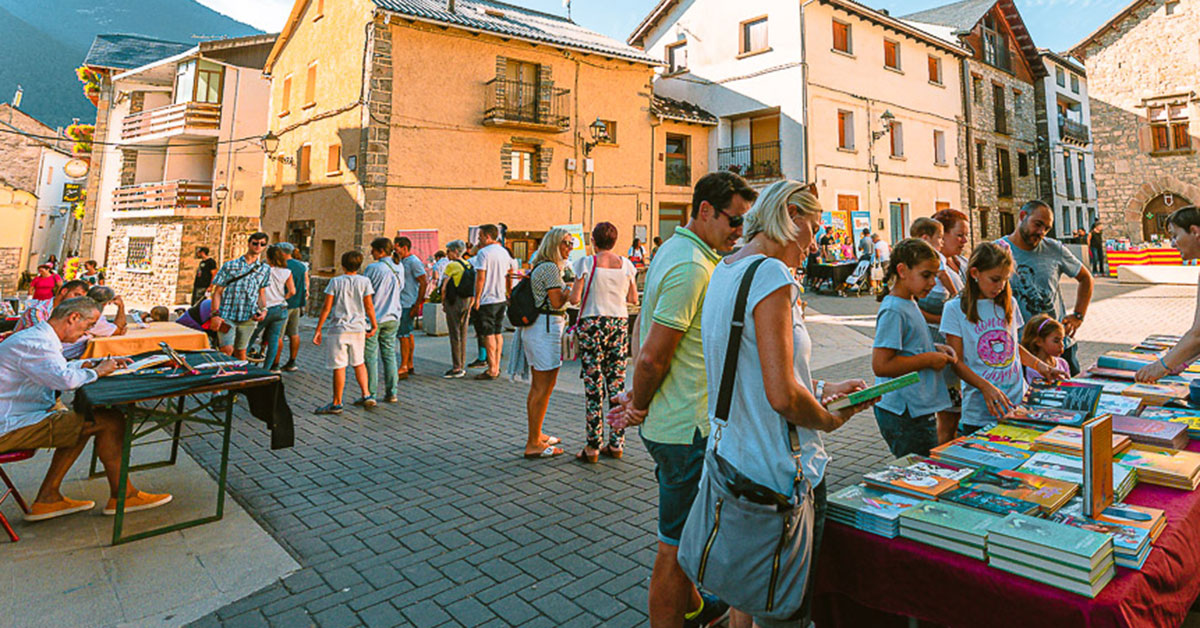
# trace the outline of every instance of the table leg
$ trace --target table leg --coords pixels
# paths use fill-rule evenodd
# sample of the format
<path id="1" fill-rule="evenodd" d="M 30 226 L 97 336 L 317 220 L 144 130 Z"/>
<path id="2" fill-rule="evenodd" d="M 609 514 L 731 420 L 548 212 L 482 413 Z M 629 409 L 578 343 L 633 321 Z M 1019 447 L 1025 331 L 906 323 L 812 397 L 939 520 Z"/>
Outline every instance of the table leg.
<path id="1" fill-rule="evenodd" d="M 223 509 L 226 489 L 227 469 L 229 457 L 229 449 L 231 438 L 233 409 L 235 402 L 235 393 L 229 392 L 226 399 L 226 408 L 222 450 L 218 480 L 217 519 L 221 519 L 223 515 Z"/>
<path id="2" fill-rule="evenodd" d="M 169 464 L 176 465 L 183 421 L 175 422 L 174 427 Z M 180 396 L 177 411 L 180 416 L 184 416 L 185 402 L 186 396 Z"/>
<path id="3" fill-rule="evenodd" d="M 132 443 L 133 422 L 127 418 L 124 422 L 124 429 L 118 487 L 116 501 L 116 512 L 114 518 L 112 544 L 117 545 L 121 543 L 121 532 L 123 527 L 124 513 L 126 501 L 128 480 L 130 470 L 129 466 Z"/>

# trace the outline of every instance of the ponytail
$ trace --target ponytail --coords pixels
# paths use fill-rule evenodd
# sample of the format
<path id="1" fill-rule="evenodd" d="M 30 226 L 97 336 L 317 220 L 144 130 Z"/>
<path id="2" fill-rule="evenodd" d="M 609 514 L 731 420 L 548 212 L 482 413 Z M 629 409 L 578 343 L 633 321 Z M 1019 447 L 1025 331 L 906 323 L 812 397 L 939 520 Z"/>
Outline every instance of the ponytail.
<path id="1" fill-rule="evenodd" d="M 876 300 L 881 302 L 890 292 L 892 282 L 899 278 L 898 267 L 900 263 L 911 269 L 927 260 L 938 260 L 938 254 L 928 242 L 919 238 L 906 238 L 894 246 L 883 278 L 881 291 Z"/>

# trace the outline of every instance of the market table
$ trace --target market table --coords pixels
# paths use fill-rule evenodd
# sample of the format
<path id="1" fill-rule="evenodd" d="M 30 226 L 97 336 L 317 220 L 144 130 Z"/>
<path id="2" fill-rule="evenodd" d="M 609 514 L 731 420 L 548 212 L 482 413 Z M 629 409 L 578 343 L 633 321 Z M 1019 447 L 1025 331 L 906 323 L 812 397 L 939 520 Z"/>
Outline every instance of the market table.
<path id="1" fill-rule="evenodd" d="M 1147 248 L 1124 250 L 1106 249 L 1106 257 L 1110 276 L 1117 277 L 1117 269 L 1120 266 L 1132 265 L 1181 266 L 1183 262 L 1179 251 L 1171 246 L 1166 248 Z"/>
<path id="2" fill-rule="evenodd" d="M 829 289 L 835 290 L 852 275 L 859 262 L 858 260 L 847 260 L 831 264 L 821 263 L 806 265 L 805 272 L 810 286 L 816 289 L 826 280 L 830 282 Z"/>
<path id="3" fill-rule="evenodd" d="M 157 350 L 161 341 L 179 351 L 202 351 L 210 348 L 208 335 L 203 332 L 186 327 L 173 322 L 149 322 L 146 327 L 141 327 L 136 324 L 130 324 L 125 335 L 94 338 L 90 340 L 82 356 L 84 359 L 100 357 L 133 355 Z"/>
<path id="4" fill-rule="evenodd" d="M 826 524 L 816 581 L 814 618 L 818 626 L 907 626 L 907 616 L 947 626 L 970 626 L 974 628 L 1024 626 L 1180 626 L 1200 592 L 1200 491 L 1184 491 L 1142 483 L 1124 501 L 1165 510 L 1168 522 L 1140 572 L 1118 567 L 1116 576 L 1094 600 L 996 569 L 981 561 L 903 538 L 888 539 L 830 521 Z M 1191 441 L 1187 449 L 1200 452 L 1200 441 Z"/>
<path id="5" fill-rule="evenodd" d="M 122 537 L 126 493 L 119 492 L 111 544 L 116 545 L 219 520 L 223 517 L 226 473 L 236 393 L 246 396 L 252 415 L 266 422 L 271 432 L 271 449 L 291 448 L 294 438 L 292 415 L 287 405 L 280 376 L 258 367 L 232 366 L 224 370 L 203 370 L 195 375 L 166 373 L 153 371 L 105 377 L 82 387 L 75 394 L 74 409 L 90 420 L 97 408 L 117 408 L 124 414 L 125 420 L 119 486 L 125 486 L 131 471 L 173 465 L 176 460 L 180 438 L 220 433 L 223 439 L 217 481 L 217 502 L 215 514 Z M 171 441 L 171 451 L 169 459 L 131 466 L 130 457 L 132 446 Z M 180 352 L 192 367 L 213 362 L 235 362 L 232 358 L 216 351 Z M 183 423 L 207 430 L 182 435 Z M 93 448 L 91 473 L 96 476 L 97 459 Z M 156 433 L 164 437 L 158 440 L 145 440 Z"/>

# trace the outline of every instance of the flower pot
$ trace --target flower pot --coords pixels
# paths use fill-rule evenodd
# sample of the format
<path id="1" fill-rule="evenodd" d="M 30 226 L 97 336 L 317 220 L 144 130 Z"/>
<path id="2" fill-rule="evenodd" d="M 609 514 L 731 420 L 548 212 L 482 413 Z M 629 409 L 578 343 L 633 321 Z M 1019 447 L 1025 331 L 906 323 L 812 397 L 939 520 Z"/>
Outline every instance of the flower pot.
<path id="1" fill-rule="evenodd" d="M 423 311 L 421 320 L 423 330 L 427 335 L 436 336 L 448 335 L 448 327 L 444 317 L 440 303 L 431 303 L 427 302 L 423 304 Z"/>

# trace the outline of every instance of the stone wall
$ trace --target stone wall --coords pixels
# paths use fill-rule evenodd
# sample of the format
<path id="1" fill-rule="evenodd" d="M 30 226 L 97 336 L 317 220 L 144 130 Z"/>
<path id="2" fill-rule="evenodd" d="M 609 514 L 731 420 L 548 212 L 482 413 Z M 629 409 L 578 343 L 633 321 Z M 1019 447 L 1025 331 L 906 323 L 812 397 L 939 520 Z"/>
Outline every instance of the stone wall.
<path id="1" fill-rule="evenodd" d="M 17 292 L 23 266 L 22 261 L 22 249 L 18 247 L 0 247 L 0 290 L 6 294 L 11 295 Z"/>
<path id="2" fill-rule="evenodd" d="M 187 302 L 190 298 L 199 261 L 195 256 L 196 249 L 202 246 L 208 246 L 212 258 L 220 260 L 228 260 L 246 253 L 249 235 L 259 230 L 259 220 L 255 218 L 231 216 L 227 219 L 224 255 L 219 255 L 221 219 L 217 217 L 195 218 L 184 219 L 181 239 L 179 264 L 176 270 L 175 297 L 177 303 Z"/>
<path id="3" fill-rule="evenodd" d="M 387 189 L 390 147 L 390 130 L 388 122 L 391 118 L 393 95 L 392 31 L 390 26 L 377 22 L 372 22 L 369 42 L 371 59 L 365 71 L 370 85 L 368 104 L 370 114 L 359 154 L 365 155 L 364 164 L 360 165 L 364 190 L 364 198 L 360 215 L 356 225 L 355 240 L 360 248 L 368 248 L 371 240 L 384 234 L 388 193 Z"/>

